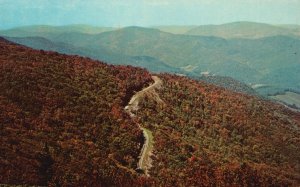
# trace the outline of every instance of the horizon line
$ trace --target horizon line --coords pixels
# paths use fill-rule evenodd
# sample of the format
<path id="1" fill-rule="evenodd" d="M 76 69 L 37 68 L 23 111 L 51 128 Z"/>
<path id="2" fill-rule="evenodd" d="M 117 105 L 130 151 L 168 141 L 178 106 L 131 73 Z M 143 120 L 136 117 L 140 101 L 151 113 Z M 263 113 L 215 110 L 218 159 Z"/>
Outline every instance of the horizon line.
<path id="1" fill-rule="evenodd" d="M 263 24 L 275 26 L 285 25 L 289 25 L 300 26 L 300 24 L 280 23 L 270 23 L 264 22 L 246 21 L 234 21 L 230 22 L 226 22 L 218 24 L 185 24 L 187 25 L 181 24 L 167 24 L 147 25 L 118 25 L 104 26 L 92 24 L 84 23 L 74 23 L 59 25 L 61 24 L 40 24 L 22 25 L 4 28 L 1 28 L 1 26 L 0 26 L 0 30 L 8 30 L 12 29 L 28 27 L 39 26 L 57 27 L 74 26 L 86 26 L 102 28 L 117 28 L 136 27 L 148 28 L 163 27 L 172 27 L 172 26 L 176 27 L 195 26 L 193 27 L 202 26 L 217 26 L 229 24 L 238 23 L 248 23 Z"/>

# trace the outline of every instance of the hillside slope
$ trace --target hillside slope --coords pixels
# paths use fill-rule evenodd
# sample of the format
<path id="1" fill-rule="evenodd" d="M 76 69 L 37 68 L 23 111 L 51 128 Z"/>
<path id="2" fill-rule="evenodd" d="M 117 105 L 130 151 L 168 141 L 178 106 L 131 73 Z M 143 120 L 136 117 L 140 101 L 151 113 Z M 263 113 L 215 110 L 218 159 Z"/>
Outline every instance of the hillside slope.
<path id="1" fill-rule="evenodd" d="M 116 66 L 108 65 L 82 57 L 62 55 L 57 53 L 34 50 L 0 39 L 0 184 L 7 184 L 69 186 L 234 186 L 300 186 L 300 147 L 299 140 L 300 114 L 289 110 L 280 105 L 252 96 L 240 94 L 183 77 L 165 74 L 156 75 L 162 82 L 160 89 L 151 87 L 151 93 L 146 94 L 138 103 L 139 109 L 133 119 L 124 109 L 130 102 L 131 97 L 152 83 L 151 75 L 143 69 L 124 66 Z M 153 136 L 152 167 L 147 171 L 148 177 L 136 169 L 144 140 L 139 125 L 150 131 Z"/>
<path id="2" fill-rule="evenodd" d="M 5 37 L 7 40 L 30 47 L 34 49 L 40 49 L 50 51 L 55 51 L 61 53 L 73 55 L 77 55 L 89 57 L 93 59 L 100 60 L 104 61 L 111 64 L 124 65 L 130 65 L 138 67 L 146 68 L 148 70 L 152 72 L 166 72 L 179 73 L 183 72 L 179 68 L 175 68 L 168 65 L 158 59 L 148 56 L 130 56 L 113 52 L 112 50 L 106 49 L 100 46 L 96 47 L 97 46 L 86 47 L 88 46 L 79 47 L 82 45 L 77 44 L 72 42 L 72 37 L 66 40 L 62 40 L 58 39 L 54 41 L 41 37 Z M 82 34 L 74 33 L 74 38 L 80 38 Z"/>
<path id="3" fill-rule="evenodd" d="M 150 173 L 152 177 L 158 179 L 159 185 L 166 186 L 284 186 L 298 186 L 300 182 L 300 146 L 299 142 L 300 128 L 300 113 L 295 113 L 286 109 L 280 105 L 251 96 L 235 93 L 186 78 L 169 75 L 159 75 L 165 86 L 156 91 L 163 103 L 159 103 L 150 95 L 143 100 L 138 111 L 139 123 L 152 132 L 154 141 L 154 154 Z"/>
<path id="4" fill-rule="evenodd" d="M 252 88 L 246 84 L 236 80 L 230 77 L 218 76 L 202 76 L 198 77 L 192 77 L 193 79 L 198 80 L 204 81 L 204 82 L 212 84 L 216 86 L 219 86 L 236 92 L 243 93 L 250 95 L 254 95 L 258 96 L 259 94 Z"/>
<path id="5" fill-rule="evenodd" d="M 123 110 L 134 91 L 138 91 L 149 84 L 152 80 L 148 72 L 142 69 L 123 66 L 111 66 L 82 57 L 62 55 L 52 52 L 37 51 L 10 43 L 1 38 L 0 43 L 0 139 L 0 184 L 55 185 L 81 186 L 86 185 L 90 186 L 131 185 L 137 183 L 138 177 L 134 170 L 137 166 L 138 156 L 140 152 L 142 139 L 142 133 L 139 129 Z"/>
<path id="6" fill-rule="evenodd" d="M 248 84 L 266 84 L 275 89 L 280 90 L 291 88 L 296 90 L 300 90 L 300 77 L 296 75 L 300 71 L 299 58 L 300 40 L 286 36 L 275 36 L 252 40 L 248 39 L 230 39 L 226 40 L 221 38 L 213 37 L 174 35 L 154 30 L 139 28 L 131 28 L 116 31 L 103 33 L 98 36 L 99 45 L 106 49 L 113 49 L 116 53 L 120 53 L 128 55 L 142 55 L 151 56 L 161 60 L 171 66 L 179 68 L 183 68 L 187 66 L 191 66 L 195 67 L 192 72 L 198 74 L 205 71 L 221 76 L 228 76 Z"/>
<path id="7" fill-rule="evenodd" d="M 300 70 L 299 59 L 300 39 L 287 34 L 282 35 L 278 35 L 280 32 L 273 34 L 272 26 L 264 24 L 249 23 L 242 23 L 247 25 L 253 25 L 258 29 L 253 29 L 253 33 L 265 32 L 267 37 L 252 39 L 243 39 L 239 38 L 231 39 L 226 39 L 217 37 L 207 36 L 178 35 L 162 32 L 157 29 L 153 29 L 137 27 L 129 27 L 99 34 L 91 34 L 75 32 L 50 35 L 44 37 L 54 43 L 63 43 L 77 48 L 75 54 L 87 56 L 96 59 L 100 59 L 115 64 L 128 64 L 147 68 L 154 72 L 168 72 L 187 73 L 179 69 L 183 70 L 187 67 L 193 67 L 192 74 L 199 75 L 203 72 L 209 72 L 221 76 L 228 76 L 250 85 L 263 84 L 267 86 L 256 91 L 263 95 L 272 94 L 287 89 L 300 90 L 300 77 L 298 76 Z M 31 41 L 17 39 L 12 40 L 31 47 L 48 48 L 40 45 L 33 46 Z M 289 29 L 282 26 L 275 26 L 281 29 Z M 236 23 L 232 25 L 240 25 L 241 23 Z M 263 29 L 265 25 L 269 29 Z M 56 50 L 60 52 L 63 50 Z"/>

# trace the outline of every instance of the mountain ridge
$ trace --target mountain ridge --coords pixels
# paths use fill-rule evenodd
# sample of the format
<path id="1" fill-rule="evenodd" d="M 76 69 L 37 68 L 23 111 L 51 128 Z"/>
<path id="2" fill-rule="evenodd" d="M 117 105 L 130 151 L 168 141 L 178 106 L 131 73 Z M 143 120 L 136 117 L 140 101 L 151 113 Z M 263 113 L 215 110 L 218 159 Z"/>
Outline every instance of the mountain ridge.
<path id="1" fill-rule="evenodd" d="M 217 36 L 225 38 L 249 38 L 251 39 L 277 35 L 287 35 L 291 36 L 298 37 L 300 36 L 300 31 L 299 27 L 295 27 L 295 25 L 292 30 L 290 27 L 282 25 L 283 26 L 263 23 L 251 22 L 231 22 L 233 23 L 229 23 L 217 25 L 203 25 L 192 29 L 186 32 L 185 34 L 192 35 L 215 36 Z"/>
<path id="2" fill-rule="evenodd" d="M 64 33 L 45 37 L 53 42 L 61 42 L 81 48 L 77 55 L 89 56 L 91 58 L 104 60 L 111 63 L 120 64 L 128 62 L 127 64 L 138 65 L 158 71 L 159 68 L 163 68 L 165 72 L 176 72 L 180 74 L 188 75 L 188 72 L 181 71 L 187 66 L 191 66 L 196 67 L 190 72 L 194 75 L 199 75 L 203 72 L 208 72 L 221 76 L 228 76 L 240 81 L 244 82 L 249 85 L 260 84 L 266 84 L 268 87 L 256 90 L 261 94 L 266 95 L 271 94 L 288 89 L 300 90 L 299 79 L 296 75 L 299 69 L 299 63 L 298 65 L 300 50 L 299 39 L 291 36 L 285 35 L 268 36 L 263 38 L 253 39 L 240 38 L 226 39 L 214 36 L 200 36 L 178 35 L 165 32 L 161 32 L 157 29 L 149 29 L 141 27 L 128 27 L 93 35 L 82 33 Z M 156 59 L 155 67 L 162 63 L 162 66 L 155 69 L 149 62 L 137 61 L 135 56 L 146 56 Z M 137 58 L 145 60 L 150 58 Z M 279 73 L 284 76 L 278 76 Z M 294 76 L 287 76 L 289 74 Z"/>

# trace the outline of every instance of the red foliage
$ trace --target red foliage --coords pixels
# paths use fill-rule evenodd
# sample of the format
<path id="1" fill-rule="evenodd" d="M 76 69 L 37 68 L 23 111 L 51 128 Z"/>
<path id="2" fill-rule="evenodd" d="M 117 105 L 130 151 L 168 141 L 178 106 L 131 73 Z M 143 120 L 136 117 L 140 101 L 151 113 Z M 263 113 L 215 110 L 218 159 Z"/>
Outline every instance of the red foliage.
<path id="1" fill-rule="evenodd" d="M 300 154 L 299 133 L 300 115 L 274 103 L 252 96 L 240 94 L 183 77 L 164 74 L 159 76 L 163 81 L 163 87 L 156 92 L 165 105 L 159 105 L 150 96 L 142 101 L 137 119 L 133 120 L 122 110 L 134 93 L 152 82 L 150 74 L 145 70 L 128 66 L 115 66 L 76 56 L 69 56 L 51 52 L 32 50 L 0 39 L 0 184 L 66 186 L 298 186 L 300 182 Z M 137 122 L 152 131 L 154 139 L 153 166 L 150 171 L 151 177 L 142 176 L 135 171 L 140 152 L 142 135 Z"/>
<path id="2" fill-rule="evenodd" d="M 132 186 L 138 179 L 138 174 L 130 172 L 135 169 L 140 150 L 139 145 L 141 132 L 136 123 L 123 111 L 124 105 L 133 92 L 141 89 L 152 81 L 150 74 L 145 70 L 128 66 L 118 66 L 108 65 L 101 62 L 76 56 L 69 56 L 51 52 L 32 50 L 0 39 L 0 151 L 0 184 L 8 184 L 81 186 L 98 186 L 121 185 Z M 115 155 L 113 160 L 108 157 L 109 153 Z M 128 169 L 124 170 L 120 166 Z"/>
<path id="3" fill-rule="evenodd" d="M 155 142 L 155 155 L 151 171 L 152 177 L 157 179 L 162 186 L 268 186 L 277 186 L 298 185 L 300 180 L 300 154 L 299 133 L 296 129 L 300 127 L 299 113 L 295 113 L 286 109 L 282 106 L 260 98 L 230 91 L 183 77 L 165 74 L 159 76 L 164 82 L 164 87 L 156 92 L 165 103 L 165 107 L 155 106 L 155 100 L 145 99 L 139 112 L 140 119 L 139 123 L 152 130 Z"/>

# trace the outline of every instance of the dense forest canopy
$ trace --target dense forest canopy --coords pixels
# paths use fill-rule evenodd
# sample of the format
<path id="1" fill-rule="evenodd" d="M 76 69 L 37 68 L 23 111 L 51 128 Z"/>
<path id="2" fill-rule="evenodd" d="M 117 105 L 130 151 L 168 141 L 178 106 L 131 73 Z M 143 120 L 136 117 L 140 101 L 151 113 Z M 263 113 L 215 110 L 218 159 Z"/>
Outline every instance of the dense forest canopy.
<path id="1" fill-rule="evenodd" d="M 9 42 L 1 38 L 0 45 L 0 184 L 70 186 L 248 186 L 296 186 L 300 184 L 300 147 L 299 138 L 300 114 L 275 103 L 257 97 L 231 91 L 202 82 L 169 74 L 157 74 L 164 84 L 152 94 L 146 95 L 141 101 L 135 118 L 131 118 L 124 110 L 131 97 L 137 92 L 153 83 L 150 73 L 144 69 L 127 66 L 115 66 L 77 56 L 71 56 L 39 50 L 35 50 Z M 136 169 L 144 138 L 138 124 L 152 131 L 154 141 L 153 160 L 149 178 Z"/>

